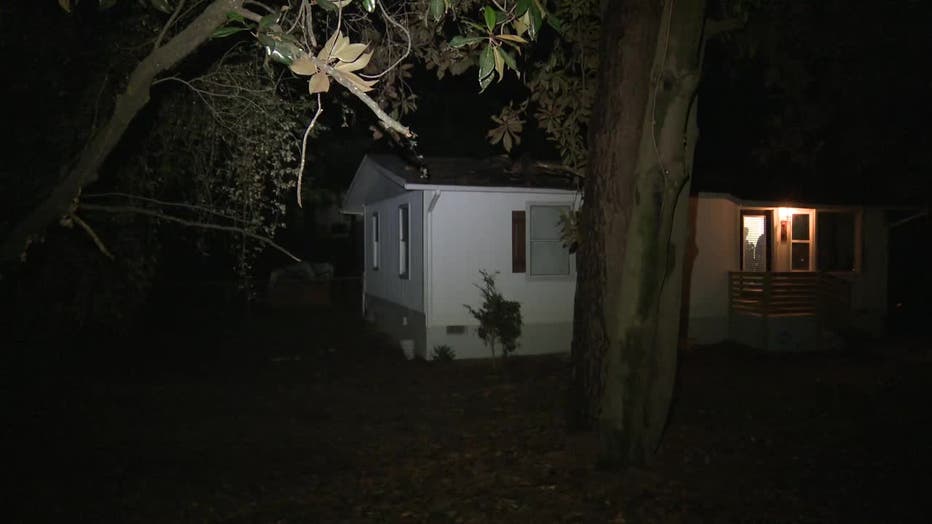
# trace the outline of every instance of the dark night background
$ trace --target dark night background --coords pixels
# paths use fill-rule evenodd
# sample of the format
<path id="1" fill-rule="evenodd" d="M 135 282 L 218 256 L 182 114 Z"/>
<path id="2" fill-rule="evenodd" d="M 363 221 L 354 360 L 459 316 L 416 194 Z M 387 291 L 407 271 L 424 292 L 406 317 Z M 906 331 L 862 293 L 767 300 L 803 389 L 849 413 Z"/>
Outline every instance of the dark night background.
<path id="1" fill-rule="evenodd" d="M 286 228 L 275 239 L 305 257 L 333 262 L 347 297 L 326 310 L 270 312 L 241 299 L 228 259 L 199 256 L 185 235 L 167 228 L 158 266 L 145 292 L 133 287 L 126 265 L 105 263 L 82 232 L 53 225 L 25 264 L 1 268 L 3 382 L 8 418 L 4 435 L 12 521 L 233 522 L 508 521 L 512 506 L 535 506 L 514 521 L 606 522 L 630 508 L 631 522 L 730 521 L 919 521 L 931 508 L 922 487 L 929 485 L 929 359 L 913 358 L 916 347 L 928 350 L 930 217 L 920 217 L 890 231 L 889 340 L 865 343 L 858 352 L 784 359 L 748 354 L 734 347 L 711 349 L 708 357 L 684 354 L 681 389 L 689 393 L 676 405 L 670 434 L 655 468 L 619 478 L 591 470 L 559 427 L 563 362 L 531 361 L 501 386 L 479 366 L 410 368 L 354 317 L 360 250 L 353 237 L 325 238 L 315 233 L 312 204 L 304 213 L 290 204 Z M 930 2 L 877 0 L 856 2 L 779 2 L 752 15 L 747 32 L 708 45 L 700 93 L 700 142 L 696 152 L 693 191 L 727 192 L 747 199 L 886 207 L 890 223 L 927 211 L 932 193 Z M 128 5 L 98 13 L 91 0 L 68 16 L 52 0 L 0 4 L 0 56 L 4 57 L 0 183 L 0 235 L 42 198 L 83 147 L 96 110 L 105 118 L 114 93 L 162 19 Z M 414 71 L 419 110 L 407 122 L 420 134 L 420 150 L 427 156 L 486 156 L 502 153 L 484 140 L 491 116 L 520 89 L 508 80 L 479 96 L 473 73 L 437 82 L 429 71 Z M 338 192 L 346 187 L 365 153 L 396 150 L 388 141 L 372 142 L 363 115 L 359 125 L 341 129 L 339 122 L 312 144 L 316 186 Z M 110 187 L 156 125 L 162 94 L 157 90 L 101 173 L 101 187 Z M 102 304 L 98 284 L 105 281 L 123 312 L 73 321 L 68 304 Z M 516 155 L 555 157 L 542 132 L 530 126 Z M 224 51 L 225 42 L 211 42 L 180 68 L 194 73 Z M 131 221 L 126 224 L 127 250 L 143 249 L 152 229 Z M 258 282 L 283 260 L 265 253 L 255 265 Z M 452 470 L 468 477 L 445 483 Z M 118 238 L 110 225 L 100 231 Z"/>

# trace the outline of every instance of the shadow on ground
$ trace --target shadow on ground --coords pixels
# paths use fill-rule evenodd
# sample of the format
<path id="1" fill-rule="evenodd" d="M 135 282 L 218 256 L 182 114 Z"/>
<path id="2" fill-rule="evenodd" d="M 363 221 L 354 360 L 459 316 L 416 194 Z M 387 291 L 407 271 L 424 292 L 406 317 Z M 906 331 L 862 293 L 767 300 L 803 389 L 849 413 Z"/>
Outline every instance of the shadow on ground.
<path id="1" fill-rule="evenodd" d="M 259 311 L 249 321 L 198 330 L 182 322 L 157 329 L 104 353 L 79 348 L 67 359 L 10 368 L 6 471 L 17 487 L 6 492 L 17 522 L 687 522 L 920 522 L 932 509 L 926 489 L 932 484 L 932 415 L 928 407 L 932 361 L 908 353 L 879 351 L 872 355 L 764 355 L 733 347 L 699 348 L 682 355 L 678 392 L 667 436 L 653 466 L 624 474 L 594 470 L 587 438 L 566 436 L 562 420 L 567 364 L 565 357 L 518 358 L 511 362 L 507 381 L 493 374 L 487 362 L 410 363 L 352 316 L 319 310 Z"/>

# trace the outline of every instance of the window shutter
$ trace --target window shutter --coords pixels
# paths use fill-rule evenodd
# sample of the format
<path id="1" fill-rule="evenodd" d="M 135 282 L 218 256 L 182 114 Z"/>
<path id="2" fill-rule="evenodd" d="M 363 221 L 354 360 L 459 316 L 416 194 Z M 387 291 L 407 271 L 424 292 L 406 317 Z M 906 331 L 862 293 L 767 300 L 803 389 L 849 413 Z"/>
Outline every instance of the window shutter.
<path id="1" fill-rule="evenodd" d="M 526 220 L 525 211 L 512 211 L 512 273 L 524 273 L 526 269 Z"/>

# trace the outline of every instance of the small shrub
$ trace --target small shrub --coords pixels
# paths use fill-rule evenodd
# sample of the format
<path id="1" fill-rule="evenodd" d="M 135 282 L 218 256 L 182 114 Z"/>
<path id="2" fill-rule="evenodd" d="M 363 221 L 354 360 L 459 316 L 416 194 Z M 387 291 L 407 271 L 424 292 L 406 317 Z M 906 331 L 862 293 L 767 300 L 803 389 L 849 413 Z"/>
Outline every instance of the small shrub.
<path id="1" fill-rule="evenodd" d="M 446 345 L 436 345 L 432 350 L 431 356 L 431 360 L 437 362 L 449 362 L 454 360 L 456 355 L 454 350 L 450 346 Z"/>
<path id="2" fill-rule="evenodd" d="M 517 349 L 517 342 L 520 337 L 522 328 L 522 318 L 520 310 L 520 303 L 506 300 L 495 286 L 494 275 L 481 269 L 480 273 L 483 282 L 482 286 L 477 285 L 483 295 L 483 304 L 478 310 L 468 305 L 463 305 L 480 323 L 478 331 L 479 336 L 492 353 L 493 364 L 496 360 L 496 343 L 501 345 L 501 358 L 504 359 Z"/>

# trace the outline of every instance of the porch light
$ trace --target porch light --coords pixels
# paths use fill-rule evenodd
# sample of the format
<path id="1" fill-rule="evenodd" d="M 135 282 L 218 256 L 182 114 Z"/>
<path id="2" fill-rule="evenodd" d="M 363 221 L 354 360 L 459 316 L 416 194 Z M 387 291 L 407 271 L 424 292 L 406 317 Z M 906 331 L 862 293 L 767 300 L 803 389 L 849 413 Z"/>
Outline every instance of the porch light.
<path id="1" fill-rule="evenodd" d="M 778 211 L 778 216 L 780 221 L 788 221 L 797 210 L 796 208 L 786 207 L 779 207 L 777 211 Z"/>

